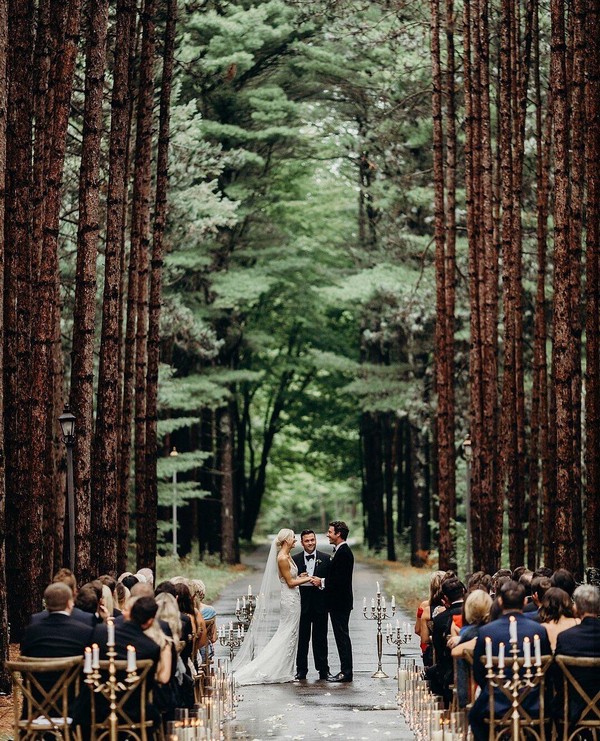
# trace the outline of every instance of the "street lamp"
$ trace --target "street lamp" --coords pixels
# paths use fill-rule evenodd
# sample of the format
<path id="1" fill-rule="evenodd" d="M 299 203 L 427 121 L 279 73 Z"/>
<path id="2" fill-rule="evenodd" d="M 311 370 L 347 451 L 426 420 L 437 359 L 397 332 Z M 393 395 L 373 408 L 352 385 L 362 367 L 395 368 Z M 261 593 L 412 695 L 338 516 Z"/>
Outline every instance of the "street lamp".
<path id="1" fill-rule="evenodd" d="M 173 534 L 172 538 L 173 546 L 173 558 L 178 558 L 177 527 L 177 470 L 174 468 L 172 476 L 173 494 Z M 175 446 L 170 453 L 170 457 L 178 457 L 178 452 Z"/>
<path id="2" fill-rule="evenodd" d="M 467 574 L 471 574 L 472 570 L 472 542 L 471 519 L 471 466 L 473 455 L 472 443 L 469 434 L 462 444 L 463 452 L 466 463 L 466 496 L 465 500 L 466 522 L 466 570 Z"/>
<path id="3" fill-rule="evenodd" d="M 73 468 L 73 449 L 75 442 L 75 427 L 76 417 L 71 413 L 67 403 L 63 412 L 59 417 L 63 440 L 67 451 L 67 501 L 69 536 L 69 560 L 71 572 L 74 572 L 75 566 L 75 512 L 74 491 Z"/>

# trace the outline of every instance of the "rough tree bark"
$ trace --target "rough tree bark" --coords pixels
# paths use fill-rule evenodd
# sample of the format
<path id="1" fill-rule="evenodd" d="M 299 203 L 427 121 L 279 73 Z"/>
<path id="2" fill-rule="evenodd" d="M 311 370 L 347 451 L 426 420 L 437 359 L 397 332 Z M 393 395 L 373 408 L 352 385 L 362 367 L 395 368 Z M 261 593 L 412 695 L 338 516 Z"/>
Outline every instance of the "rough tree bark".
<path id="1" fill-rule="evenodd" d="M 102 107 L 108 21 L 108 0 L 91 0 L 85 5 L 86 25 L 86 62 L 82 152 L 79 182 L 79 215 L 73 334 L 70 406 L 77 419 L 77 434 L 74 461 L 74 482 L 80 508 L 86 508 L 91 530 L 95 534 L 91 555 L 91 568 L 96 573 L 105 573 L 115 568 L 116 544 L 114 534 L 102 527 L 103 512 L 98 509 L 99 498 L 91 495 L 94 370 L 94 347 L 96 296 L 96 268 L 99 234 L 100 151 L 102 135 Z M 100 552 L 108 549 L 107 558 L 99 558 Z"/>
<path id="2" fill-rule="evenodd" d="M 153 235 L 153 245 L 150 280 L 148 346 L 148 358 L 146 387 L 147 401 L 145 486 L 147 514 L 147 566 L 154 568 L 156 556 L 156 518 L 158 500 L 157 464 L 158 452 L 157 415 L 160 344 L 160 318 L 164 244 L 164 236 L 167 214 L 168 158 L 170 131 L 170 106 L 174 59 L 175 35 L 177 12 L 177 0 L 168 0 L 166 28 L 164 39 L 163 64 L 160 103 L 155 208 Z"/>

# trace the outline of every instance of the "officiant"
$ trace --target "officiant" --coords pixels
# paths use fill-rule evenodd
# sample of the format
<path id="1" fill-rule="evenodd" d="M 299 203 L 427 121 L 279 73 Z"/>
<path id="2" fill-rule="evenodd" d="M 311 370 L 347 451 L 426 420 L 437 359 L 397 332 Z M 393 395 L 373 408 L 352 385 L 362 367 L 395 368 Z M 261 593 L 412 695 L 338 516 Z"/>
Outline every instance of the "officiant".
<path id="1" fill-rule="evenodd" d="M 297 655 L 296 660 L 296 680 L 305 680 L 308 672 L 308 653 L 311 640 L 315 667 L 319 674 L 319 679 L 326 680 L 329 676 L 327 632 L 328 634 L 328 612 L 326 604 L 324 591 L 309 583 L 300 586 L 301 610 Z M 317 543 L 314 531 L 306 529 L 301 532 L 301 543 L 303 550 L 292 557 L 298 568 L 299 575 L 306 574 L 326 579 L 329 570 L 330 556 L 316 548 Z"/>

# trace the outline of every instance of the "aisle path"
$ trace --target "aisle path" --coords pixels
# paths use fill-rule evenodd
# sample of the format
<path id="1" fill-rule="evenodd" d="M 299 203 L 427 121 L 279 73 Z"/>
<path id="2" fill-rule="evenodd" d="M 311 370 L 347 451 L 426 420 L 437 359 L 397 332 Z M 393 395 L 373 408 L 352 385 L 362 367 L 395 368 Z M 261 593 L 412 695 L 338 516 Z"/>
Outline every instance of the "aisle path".
<path id="1" fill-rule="evenodd" d="M 352 613 L 350 627 L 353 644 L 354 682 L 345 684 L 338 684 L 319 681 L 310 654 L 308 681 L 277 685 L 247 686 L 240 689 L 244 700 L 239 704 L 237 719 L 230 724 L 231 738 L 263 740 L 272 738 L 305 739 L 323 738 L 360 740 L 381 737 L 397 741 L 415 739 L 397 708 L 395 675 L 396 663 L 395 649 L 384 643 L 383 669 L 391 677 L 387 679 L 372 679 L 371 674 L 377 669 L 376 622 L 364 620 L 362 611 L 363 597 L 367 597 L 368 605 L 376 590 L 374 582 L 383 580 L 382 572 L 357 562 L 354 574 L 354 598 L 355 608 Z M 234 617 L 236 598 L 246 593 L 250 583 L 254 594 L 258 590 L 268 550 L 265 545 L 243 559 L 254 570 L 229 586 L 215 604 L 218 615 L 218 623 L 227 625 Z M 333 633 L 329 628 L 329 659 L 332 673 L 339 672 L 339 663 Z M 416 637 L 403 651 L 405 656 L 418 658 L 420 654 Z M 411 620 L 408 615 L 396 611 L 396 617 L 401 622 Z M 225 648 L 217 646 L 216 657 L 225 657 L 227 653 Z M 329 552 L 331 547 L 319 541 L 319 548 Z"/>

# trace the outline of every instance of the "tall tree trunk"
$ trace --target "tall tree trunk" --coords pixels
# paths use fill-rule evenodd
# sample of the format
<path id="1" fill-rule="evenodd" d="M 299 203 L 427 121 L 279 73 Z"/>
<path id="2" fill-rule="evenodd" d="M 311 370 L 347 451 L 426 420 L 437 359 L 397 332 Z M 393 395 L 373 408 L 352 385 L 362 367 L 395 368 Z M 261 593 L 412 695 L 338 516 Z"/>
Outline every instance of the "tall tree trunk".
<path id="1" fill-rule="evenodd" d="M 395 427 L 392 412 L 382 414 L 383 438 L 384 474 L 385 508 L 385 525 L 387 552 L 387 560 L 396 562 L 394 517 L 394 449 Z"/>
<path id="2" fill-rule="evenodd" d="M 117 541 L 117 570 L 124 571 L 127 564 L 127 527 L 121 527 L 121 512 L 129 513 L 127 491 L 119 491 L 118 463 L 119 459 L 119 423 L 121 416 L 119 387 L 121 378 L 119 364 L 120 344 L 121 267 L 124 250 L 124 222 L 127 185 L 127 164 L 130 134 L 130 108 L 129 61 L 136 15 L 135 0 L 119 0 L 117 6 L 111 118 L 104 279 L 102 319 L 92 480 L 98 512 L 104 512 L 106 527 L 111 529 L 102 540 L 107 544 L 109 555 L 113 553 L 112 539 Z"/>
<path id="3" fill-rule="evenodd" d="M 91 476 L 92 466 L 94 341 L 96 301 L 96 267 L 99 233 L 100 150 L 102 134 L 102 108 L 108 20 L 108 0 L 89 0 L 86 4 L 86 65 L 82 152 L 79 183 L 79 220 L 73 332 L 73 340 L 70 406 L 78 421 L 75 452 L 74 483 L 80 509 L 85 509 L 91 530 L 95 534 L 91 556 L 91 569 L 97 573 L 104 573 L 114 569 L 116 557 L 115 531 L 104 527 L 103 516 L 112 519 L 112 513 L 105 515 L 103 510 L 99 510 L 100 497 L 91 498 Z"/>
<path id="4" fill-rule="evenodd" d="M 236 524 L 233 482 L 233 431 L 230 406 L 220 409 L 218 415 L 219 437 L 219 462 L 220 484 L 221 514 L 221 558 L 223 562 L 233 564 L 237 562 L 236 553 Z"/>
<path id="5" fill-rule="evenodd" d="M 571 381 L 576 370 L 574 349 L 572 345 L 573 324 L 571 294 L 572 267 L 569 238 L 570 231 L 569 214 L 570 186 L 569 179 L 569 147 L 568 85 L 566 68 L 565 7 L 564 0 L 551 0 L 551 84 L 552 90 L 555 157 L 554 220 L 554 310 L 553 375 L 556 405 L 556 492 L 553 535 L 554 567 L 572 568 L 576 561 L 576 549 L 573 528 L 574 505 L 572 495 L 576 488 L 574 477 L 575 466 L 575 412 Z"/>
<path id="6" fill-rule="evenodd" d="M 586 116 L 586 133 L 585 148 L 587 183 L 586 215 L 587 219 L 586 246 L 586 492 L 587 507 L 586 511 L 587 557 L 587 567 L 600 568 L 600 350 L 600 8 L 597 3 L 589 2 L 586 23 L 587 77 L 585 94 Z"/>
<path id="7" fill-rule="evenodd" d="M 146 478 L 147 539 L 146 565 L 154 568 L 156 557 L 156 516 L 158 501 L 157 462 L 158 454 L 157 413 L 160 342 L 160 317 L 165 227 L 167 215 L 168 162 L 170 131 L 170 106 L 174 59 L 175 35 L 177 8 L 177 0 L 168 0 L 167 9 L 167 19 L 164 42 L 162 81 L 160 103 L 155 209 L 153 235 L 153 246 L 150 281 L 148 347 L 148 361 L 146 385 L 147 395 L 146 454 L 145 474 Z"/>
<path id="8" fill-rule="evenodd" d="M 365 502 L 367 522 L 367 546 L 379 553 L 383 545 L 383 535 L 385 531 L 384 506 L 383 455 L 380 418 L 378 413 L 365 412 L 362 416 L 362 427 L 364 448 L 363 452 L 365 469 Z"/>
<path id="9" fill-rule="evenodd" d="M 5 286 L 4 301 L 5 323 L 5 394 L 4 398 L 6 457 L 6 544 L 8 593 L 13 595 L 8 608 L 13 640 L 18 640 L 30 614 L 39 606 L 41 562 L 41 504 L 32 500 L 27 455 L 31 419 L 29 397 L 25 392 L 30 374 L 31 228 L 29 202 L 31 182 L 32 130 L 32 104 L 33 2 L 10 2 L 8 9 L 9 35 L 11 43 L 9 48 L 5 234 Z M 30 562 L 29 543 L 35 551 L 36 561 Z M 21 589 L 24 579 L 30 585 L 27 590 Z"/>
<path id="10" fill-rule="evenodd" d="M 7 599 L 6 564 L 6 493 L 4 427 L 4 387 L 3 368 L 4 340 L 4 313 L 0 311 L 0 668 L 0 693 L 9 694 L 11 690 L 10 676 L 5 667 L 5 662 L 9 657 Z M 0 296 L 4 295 L 5 202 L 6 146 L 7 98 L 8 14 L 7 3 L 0 3 Z"/>
<path id="11" fill-rule="evenodd" d="M 135 374 L 135 413 L 134 438 L 136 521 L 136 560 L 138 569 L 154 562 L 155 556 L 152 545 L 156 543 L 156 514 L 151 511 L 151 503 L 147 500 L 145 467 L 146 461 L 146 391 L 148 324 L 148 317 L 150 245 L 152 137 L 155 48 L 155 26 L 156 0 L 145 0 L 142 22 L 142 45 L 137 113 L 132 212 L 131 253 L 136 255 L 137 283 L 136 295 Z"/>

